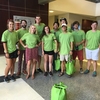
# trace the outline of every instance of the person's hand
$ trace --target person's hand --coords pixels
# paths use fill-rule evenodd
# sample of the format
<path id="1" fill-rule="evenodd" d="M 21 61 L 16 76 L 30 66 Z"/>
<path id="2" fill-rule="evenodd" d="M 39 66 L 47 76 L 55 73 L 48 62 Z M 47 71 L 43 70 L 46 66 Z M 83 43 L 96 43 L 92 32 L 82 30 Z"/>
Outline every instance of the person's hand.
<path id="1" fill-rule="evenodd" d="M 70 51 L 70 55 L 74 54 L 72 53 L 74 52 Z"/>
<path id="2" fill-rule="evenodd" d="M 81 44 L 79 43 L 75 43 L 75 46 L 79 46 Z"/>
<path id="3" fill-rule="evenodd" d="M 57 53 L 57 50 L 55 48 L 54 52 Z"/>
<path id="4" fill-rule="evenodd" d="M 27 48 L 29 46 L 25 45 L 24 48 Z"/>
<path id="5" fill-rule="evenodd" d="M 17 54 L 19 55 L 20 54 L 20 50 L 19 49 Z"/>
<path id="6" fill-rule="evenodd" d="M 9 53 L 5 53 L 5 57 L 8 58 L 9 58 Z"/>

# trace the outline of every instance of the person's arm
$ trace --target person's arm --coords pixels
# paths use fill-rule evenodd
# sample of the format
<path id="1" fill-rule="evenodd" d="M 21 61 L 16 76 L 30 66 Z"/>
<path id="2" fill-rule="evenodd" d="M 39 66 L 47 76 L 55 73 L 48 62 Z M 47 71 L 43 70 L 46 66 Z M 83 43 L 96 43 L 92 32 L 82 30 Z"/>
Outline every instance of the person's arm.
<path id="1" fill-rule="evenodd" d="M 56 39 L 54 40 L 55 44 L 55 48 L 54 52 L 57 53 L 57 49 L 58 43 L 57 45 L 57 40 Z"/>
<path id="2" fill-rule="evenodd" d="M 27 44 L 26 46 L 20 38 L 20 41 L 19 41 L 21 45 L 25 48 L 27 48 Z"/>
<path id="3" fill-rule="evenodd" d="M 44 55 L 44 44 L 42 40 L 42 55 Z"/>
<path id="4" fill-rule="evenodd" d="M 3 44 L 3 46 L 5 55 L 8 59 L 9 56 L 8 49 L 7 50 L 7 45 L 4 41 Z"/>

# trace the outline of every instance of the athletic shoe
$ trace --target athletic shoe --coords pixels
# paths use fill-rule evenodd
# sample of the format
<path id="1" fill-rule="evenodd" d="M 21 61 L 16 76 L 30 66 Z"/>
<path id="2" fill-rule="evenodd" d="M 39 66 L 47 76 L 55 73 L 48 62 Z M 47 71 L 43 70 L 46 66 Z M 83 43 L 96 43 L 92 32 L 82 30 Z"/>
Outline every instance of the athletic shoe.
<path id="1" fill-rule="evenodd" d="M 84 73 L 82 68 L 80 68 L 80 73 Z"/>
<path id="2" fill-rule="evenodd" d="M 52 76 L 53 76 L 53 74 L 50 70 L 49 75 Z"/>
<path id="3" fill-rule="evenodd" d="M 10 75 L 10 79 L 13 81 L 16 81 L 16 79 L 13 74 L 11 77 Z"/>
<path id="4" fill-rule="evenodd" d="M 38 72 L 43 73 L 43 72 L 39 67 L 37 70 Z"/>
<path id="5" fill-rule="evenodd" d="M 48 72 L 46 72 L 45 71 L 44 76 L 47 76 L 48 74 Z"/>
<path id="6" fill-rule="evenodd" d="M 8 76 L 4 78 L 4 82 L 5 82 L 9 83 L 10 79 L 8 77 Z"/>
<path id="7" fill-rule="evenodd" d="M 95 70 L 92 75 L 94 77 L 98 76 L 97 75 L 97 72 Z"/>
<path id="8" fill-rule="evenodd" d="M 84 72 L 84 74 L 88 74 L 90 72 L 87 68 Z"/>

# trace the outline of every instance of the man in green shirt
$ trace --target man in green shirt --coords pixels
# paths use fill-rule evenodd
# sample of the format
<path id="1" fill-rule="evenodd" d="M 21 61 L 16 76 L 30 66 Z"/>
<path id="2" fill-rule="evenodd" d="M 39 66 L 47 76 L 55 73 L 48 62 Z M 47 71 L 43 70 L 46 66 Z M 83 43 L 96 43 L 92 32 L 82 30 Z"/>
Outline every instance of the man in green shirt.
<path id="1" fill-rule="evenodd" d="M 59 36 L 59 40 L 60 54 L 61 68 L 61 73 L 58 75 L 61 76 L 65 73 L 64 72 L 65 67 L 64 69 L 65 65 L 65 60 L 67 63 L 69 55 L 72 55 L 73 45 L 74 40 L 73 37 L 72 33 L 68 32 L 67 31 L 67 25 L 66 24 L 62 24 L 62 32 Z"/>
<path id="2" fill-rule="evenodd" d="M 43 34 L 43 29 L 45 25 L 44 23 L 41 23 L 41 16 L 39 15 L 37 15 L 35 19 L 36 23 L 34 25 L 36 26 L 37 34 L 39 35 L 40 41 L 41 41 Z M 42 51 L 41 44 L 38 49 L 38 57 L 39 55 L 38 59 L 39 57 L 38 63 L 38 67 L 37 71 L 39 72 L 43 72 L 40 68 L 41 61 Z"/>
<path id="3" fill-rule="evenodd" d="M 68 25 L 66 24 L 68 24 L 67 19 L 62 17 L 60 20 L 61 25 L 64 24 Z M 68 32 L 72 32 L 71 28 L 68 26 L 67 25 L 67 30 Z M 60 31 L 62 32 L 62 27 L 60 27 Z"/>
<path id="4" fill-rule="evenodd" d="M 83 30 L 79 30 L 79 25 L 80 25 L 78 21 L 74 21 L 76 22 L 73 22 L 72 27 L 73 25 L 73 29 L 72 33 L 74 38 L 74 43 L 73 54 L 73 58 L 75 61 L 77 56 L 78 56 L 80 67 L 80 73 L 83 73 L 83 47 L 85 40 L 85 32 Z"/>
<path id="5" fill-rule="evenodd" d="M 87 64 L 87 68 L 85 72 L 84 73 L 84 74 L 88 74 L 90 71 L 91 61 L 93 61 L 93 66 L 94 70 L 92 76 L 95 77 L 97 76 L 97 61 L 99 57 L 99 52 L 100 38 L 100 32 L 98 29 L 97 31 L 98 22 L 97 21 L 93 21 L 91 25 L 92 30 L 89 30 L 86 34 L 86 45 L 85 43 L 86 47 L 86 50 L 85 48 L 86 52 L 86 57 L 88 61 Z"/>
<path id="6" fill-rule="evenodd" d="M 18 72 L 17 72 L 17 76 L 20 76 L 21 75 L 21 65 L 22 65 L 22 59 L 23 59 L 23 71 L 22 72 L 25 75 L 28 73 L 26 72 L 25 49 L 21 44 L 19 44 L 20 54 L 18 58 Z M 21 20 L 21 28 L 19 30 L 16 31 L 18 35 L 19 41 L 22 37 L 24 34 L 28 33 L 28 30 L 26 29 L 26 26 L 27 26 L 27 21 L 26 20 Z M 25 41 L 23 41 L 25 43 Z M 24 56 L 24 57 L 23 56 Z M 24 59 L 23 59 L 24 58 Z"/>
<path id="7" fill-rule="evenodd" d="M 53 30 L 51 30 L 51 33 L 55 33 L 54 34 L 56 38 L 57 42 L 58 45 L 59 37 L 59 36 L 61 32 L 59 28 L 59 23 L 58 22 L 54 22 L 53 25 Z M 55 60 L 57 60 L 58 51 L 56 54 L 54 51 L 53 60 L 53 69 L 55 72 Z M 56 50 L 57 49 L 55 43 L 54 44 L 54 50 Z M 57 47 L 58 47 L 58 46 L 57 45 Z"/>

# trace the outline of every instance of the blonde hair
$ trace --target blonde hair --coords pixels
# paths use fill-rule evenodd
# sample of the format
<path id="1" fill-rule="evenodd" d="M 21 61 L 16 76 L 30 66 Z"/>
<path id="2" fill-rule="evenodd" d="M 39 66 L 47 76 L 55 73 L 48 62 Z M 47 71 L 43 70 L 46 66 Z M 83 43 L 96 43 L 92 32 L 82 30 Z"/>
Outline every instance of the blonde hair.
<path id="1" fill-rule="evenodd" d="M 31 25 L 30 25 L 29 29 L 29 33 L 31 33 L 31 27 L 34 26 L 36 29 L 35 25 Z M 37 33 L 35 30 L 35 35 Z"/>

